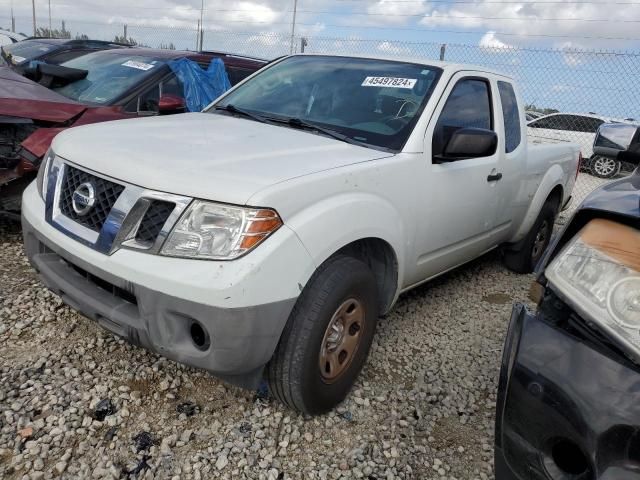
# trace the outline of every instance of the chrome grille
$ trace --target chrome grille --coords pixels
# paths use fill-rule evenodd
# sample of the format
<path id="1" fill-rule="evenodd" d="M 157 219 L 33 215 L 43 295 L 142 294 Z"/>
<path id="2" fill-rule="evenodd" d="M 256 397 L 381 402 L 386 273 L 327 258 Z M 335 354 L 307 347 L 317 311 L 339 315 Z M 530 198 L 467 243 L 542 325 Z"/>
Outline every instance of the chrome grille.
<path id="1" fill-rule="evenodd" d="M 192 200 L 192 198 L 151 190 L 85 171 L 69 163 L 56 155 L 51 161 L 47 180 L 51 194 L 47 195 L 45 214 L 46 221 L 60 231 L 91 248 L 105 254 L 111 254 L 122 248 L 134 249 L 152 253 L 158 253 L 171 229 Z M 83 208 L 88 203 L 92 204 L 82 216 Z M 76 195 L 76 209 L 74 209 L 74 191 Z M 91 183 L 91 188 L 83 184 Z"/>
<path id="2" fill-rule="evenodd" d="M 110 212 L 120 195 L 124 190 L 124 186 L 93 175 L 85 171 L 69 166 L 66 167 L 60 193 L 60 210 L 64 215 L 78 223 L 96 232 L 100 232 Z M 74 210 L 72 202 L 74 193 L 78 187 L 84 183 L 88 183 L 92 184 L 95 190 L 96 200 L 95 206 L 85 215 L 80 215 Z"/>

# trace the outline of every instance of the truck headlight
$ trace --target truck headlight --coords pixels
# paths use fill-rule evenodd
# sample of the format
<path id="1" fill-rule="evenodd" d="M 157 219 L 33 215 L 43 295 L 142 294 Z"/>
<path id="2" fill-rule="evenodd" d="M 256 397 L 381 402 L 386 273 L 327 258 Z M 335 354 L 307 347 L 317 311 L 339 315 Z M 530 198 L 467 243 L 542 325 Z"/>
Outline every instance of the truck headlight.
<path id="1" fill-rule="evenodd" d="M 46 202 L 47 189 L 48 187 L 47 183 L 50 165 L 55 155 L 52 149 L 50 148 L 45 155 L 39 167 L 36 179 L 37 189 L 40 196 Z"/>
<path id="2" fill-rule="evenodd" d="M 601 328 L 616 339 L 621 346 L 635 357 L 640 359 L 640 230 L 608 220 L 598 219 L 590 222 L 570 241 L 546 269 L 545 274 L 552 287 L 579 313 L 587 320 L 597 323 Z"/>
<path id="3" fill-rule="evenodd" d="M 161 251 L 163 255 L 169 256 L 218 260 L 229 260 L 237 258 L 254 248 L 282 225 L 282 221 L 275 210 L 247 208 L 196 200 L 191 205 L 178 221 L 169 235 Z"/>

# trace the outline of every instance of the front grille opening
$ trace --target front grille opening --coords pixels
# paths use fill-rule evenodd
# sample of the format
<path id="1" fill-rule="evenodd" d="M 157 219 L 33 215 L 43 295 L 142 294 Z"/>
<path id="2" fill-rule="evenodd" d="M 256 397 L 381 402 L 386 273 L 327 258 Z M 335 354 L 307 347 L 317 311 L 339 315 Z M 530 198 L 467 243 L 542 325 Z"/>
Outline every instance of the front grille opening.
<path id="1" fill-rule="evenodd" d="M 136 296 L 132 293 L 100 278 L 73 264 L 67 262 L 74 270 L 90 282 L 102 290 L 129 303 L 137 306 L 138 302 Z"/>
<path id="2" fill-rule="evenodd" d="M 576 476 L 582 475 L 590 470 L 590 465 L 586 456 L 575 442 L 568 439 L 560 439 L 553 445 L 551 453 L 553 460 L 558 468 L 565 474 Z"/>
<path id="3" fill-rule="evenodd" d="M 147 210 L 141 222 L 136 234 L 135 239 L 139 243 L 152 246 L 175 207 L 175 203 L 158 200 L 154 200 Z"/>
<path id="4" fill-rule="evenodd" d="M 113 206 L 124 189 L 124 186 L 96 176 L 82 170 L 66 165 L 60 193 L 60 210 L 65 216 L 86 227 L 96 232 L 100 232 Z M 80 215 L 73 209 L 73 197 L 74 193 L 78 187 L 85 183 L 91 184 L 95 192 L 95 196 L 96 200 L 94 206 L 85 215 Z"/>

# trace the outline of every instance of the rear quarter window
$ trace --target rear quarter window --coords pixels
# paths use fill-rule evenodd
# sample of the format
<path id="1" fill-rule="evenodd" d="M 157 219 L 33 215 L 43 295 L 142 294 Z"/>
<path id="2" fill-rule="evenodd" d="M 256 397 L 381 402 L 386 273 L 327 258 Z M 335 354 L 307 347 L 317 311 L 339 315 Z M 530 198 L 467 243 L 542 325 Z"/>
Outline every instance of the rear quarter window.
<path id="1" fill-rule="evenodd" d="M 499 81 L 498 86 L 502 107 L 504 121 L 505 139 L 505 147 L 506 153 L 511 153 L 521 144 L 521 129 L 519 109 L 516 96 L 512 85 L 507 82 Z"/>

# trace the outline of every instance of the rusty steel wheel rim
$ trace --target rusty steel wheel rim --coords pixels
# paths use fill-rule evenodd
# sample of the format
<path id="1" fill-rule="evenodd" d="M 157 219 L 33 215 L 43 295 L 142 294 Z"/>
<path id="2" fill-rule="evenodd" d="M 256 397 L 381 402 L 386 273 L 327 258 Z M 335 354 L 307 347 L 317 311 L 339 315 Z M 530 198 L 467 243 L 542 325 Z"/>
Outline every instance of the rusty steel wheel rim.
<path id="1" fill-rule="evenodd" d="M 322 342 L 319 357 L 319 365 L 322 378 L 325 383 L 334 383 L 349 367 L 358 349 L 363 332 L 365 317 L 365 310 L 361 302 L 354 298 L 350 298 L 341 304 L 333 315 L 326 329 Z"/>

